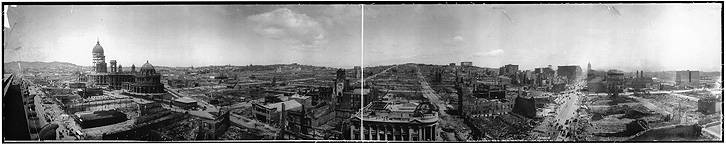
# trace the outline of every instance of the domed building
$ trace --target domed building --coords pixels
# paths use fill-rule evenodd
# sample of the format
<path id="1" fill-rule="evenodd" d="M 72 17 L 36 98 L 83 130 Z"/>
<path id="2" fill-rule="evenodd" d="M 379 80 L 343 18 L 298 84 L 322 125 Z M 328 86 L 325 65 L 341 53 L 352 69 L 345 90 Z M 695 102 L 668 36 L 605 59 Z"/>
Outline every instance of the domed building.
<path id="1" fill-rule="evenodd" d="M 125 84 L 125 88 L 130 92 L 137 93 L 164 93 L 164 87 L 161 82 L 161 75 L 156 72 L 154 67 L 148 61 L 144 64 L 143 64 L 138 73 L 135 73 L 135 80 L 132 84 L 131 82 Z"/>
<path id="2" fill-rule="evenodd" d="M 384 100 L 371 102 L 351 118 L 349 119 L 349 123 L 358 124 L 362 122 L 362 127 L 352 125 L 348 128 L 350 136 L 346 137 L 355 140 L 376 140 L 399 141 L 435 141 L 439 136 L 437 129 L 439 125 L 439 115 L 437 106 L 429 102 L 406 102 L 395 100 Z M 363 135 L 358 135 L 363 132 Z"/>
<path id="3" fill-rule="evenodd" d="M 131 65 L 131 71 L 123 71 L 121 65 L 117 65 L 117 60 L 110 60 L 110 70 L 109 72 L 105 60 L 104 50 L 99 41 L 95 45 L 92 50 L 93 62 L 93 70 L 91 74 L 89 74 L 90 85 L 105 87 L 112 89 L 124 89 L 132 93 L 138 93 L 142 94 L 153 93 L 165 93 L 163 84 L 161 82 L 161 75 L 156 72 L 153 66 L 147 61 L 137 73 L 135 65 Z"/>
<path id="4" fill-rule="evenodd" d="M 93 72 L 101 73 L 105 73 L 107 72 L 104 53 L 103 47 L 100 45 L 100 41 L 97 40 L 97 44 L 94 47 L 92 51 L 93 61 L 93 65 L 94 67 Z"/>

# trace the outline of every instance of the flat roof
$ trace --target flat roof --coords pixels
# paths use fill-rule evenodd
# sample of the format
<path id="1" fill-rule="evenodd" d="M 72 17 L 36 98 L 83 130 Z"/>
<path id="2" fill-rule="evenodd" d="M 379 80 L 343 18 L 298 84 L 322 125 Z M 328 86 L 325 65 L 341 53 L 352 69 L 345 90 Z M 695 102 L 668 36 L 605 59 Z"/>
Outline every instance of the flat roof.
<path id="1" fill-rule="evenodd" d="M 282 110 L 282 105 L 284 102 L 285 106 L 285 110 L 289 110 L 297 108 L 302 107 L 302 104 L 294 100 L 289 100 L 287 101 L 281 102 L 269 104 L 265 105 L 265 107 L 270 108 L 276 108 L 276 112 L 281 112 Z"/>
<path id="2" fill-rule="evenodd" d="M 184 97 L 176 99 L 174 101 L 185 103 L 196 103 L 197 101 L 191 98 L 187 97 Z"/>
<path id="3" fill-rule="evenodd" d="M 425 123 L 438 122 L 438 113 L 434 112 L 434 113 L 419 115 L 414 114 L 414 113 L 420 104 L 413 102 L 401 102 L 381 101 L 376 101 L 368 105 L 361 113 L 354 116 L 365 121 L 387 122 L 400 123 L 409 123 L 417 121 Z"/>

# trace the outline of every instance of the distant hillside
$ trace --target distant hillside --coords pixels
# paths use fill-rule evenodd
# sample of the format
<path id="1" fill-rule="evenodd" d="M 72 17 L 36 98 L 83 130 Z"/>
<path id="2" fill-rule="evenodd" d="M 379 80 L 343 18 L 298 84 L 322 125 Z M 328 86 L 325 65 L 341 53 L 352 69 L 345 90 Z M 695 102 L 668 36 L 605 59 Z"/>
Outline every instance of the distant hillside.
<path id="1" fill-rule="evenodd" d="M 20 67 L 27 70 L 29 69 L 42 70 L 70 70 L 79 69 L 81 66 L 66 62 L 28 62 L 22 61 L 20 62 L 13 62 L 3 63 L 3 72 L 13 72 L 18 70 L 18 63 L 20 63 Z"/>

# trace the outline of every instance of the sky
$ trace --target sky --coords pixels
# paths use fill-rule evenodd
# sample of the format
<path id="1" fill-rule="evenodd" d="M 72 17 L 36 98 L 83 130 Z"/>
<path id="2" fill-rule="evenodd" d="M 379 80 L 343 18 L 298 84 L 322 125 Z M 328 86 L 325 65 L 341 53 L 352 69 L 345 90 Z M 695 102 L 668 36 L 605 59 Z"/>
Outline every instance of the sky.
<path id="1" fill-rule="evenodd" d="M 147 59 L 152 65 L 175 66 L 240 65 L 288 64 L 292 63 L 336 67 L 352 67 L 360 64 L 360 38 L 361 20 L 360 5 L 350 5 L 301 6 L 293 5 L 249 6 L 229 5 L 116 5 L 102 6 L 84 5 L 66 6 L 62 5 L 50 6 L 39 6 L 19 5 L 8 10 L 8 20 L 12 31 L 6 31 L 6 45 L 4 61 L 61 61 L 87 66 L 91 65 L 91 52 L 98 38 L 105 51 L 106 61 L 117 60 L 119 64 L 126 66 L 143 64 Z"/>
<path id="2" fill-rule="evenodd" d="M 551 4 L 549 5 L 388 5 L 366 6 L 364 12 L 364 64 L 369 65 L 381 65 L 414 62 L 418 63 L 445 64 L 453 62 L 470 61 L 477 66 L 497 68 L 507 64 L 518 64 L 521 69 L 532 69 L 538 67 L 566 65 L 579 65 L 585 70 L 589 61 L 596 70 L 618 69 L 627 71 L 638 70 L 656 71 L 665 70 L 699 70 L 716 71 L 721 69 L 722 49 L 721 4 L 579 4 L 561 5 Z"/>
<path id="3" fill-rule="evenodd" d="M 721 69 L 722 49 L 721 4 L 590 4 L 504 5 L 478 4 L 474 5 L 365 5 L 363 12 L 360 5 L 123 5 L 96 6 L 88 5 L 65 6 L 61 5 L 35 6 L 22 5 L 8 9 L 9 28 L 4 31 L 3 61 L 61 61 L 87 66 L 91 65 L 91 50 L 98 39 L 104 48 L 107 62 L 112 59 L 125 66 L 143 64 L 146 60 L 155 65 L 170 66 L 249 65 L 296 63 L 310 65 L 348 68 L 359 65 L 370 66 L 409 63 L 447 64 L 452 62 L 471 61 L 477 66 L 496 68 L 508 64 L 518 64 L 522 70 L 551 65 L 580 65 L 584 70 L 589 61 L 594 69 L 605 70 L 609 69 L 658 71 L 665 70 L 693 70 L 716 71 Z"/>

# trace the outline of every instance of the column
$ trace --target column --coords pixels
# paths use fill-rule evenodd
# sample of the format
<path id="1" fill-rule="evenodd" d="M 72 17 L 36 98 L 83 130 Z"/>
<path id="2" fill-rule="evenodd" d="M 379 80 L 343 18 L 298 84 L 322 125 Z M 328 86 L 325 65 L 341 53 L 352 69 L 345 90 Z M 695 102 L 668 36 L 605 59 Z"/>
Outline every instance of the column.
<path id="1" fill-rule="evenodd" d="M 377 133 L 378 131 L 378 127 L 375 126 L 377 125 L 371 125 L 371 140 L 378 140 L 378 133 Z"/>
<path id="2" fill-rule="evenodd" d="M 403 126 L 401 126 L 397 129 L 399 129 L 399 138 L 400 136 L 399 140 L 403 141 L 404 139 L 404 132 L 403 128 L 404 130 Z"/>
<path id="3" fill-rule="evenodd" d="M 423 135 L 424 139 L 422 139 L 426 141 L 430 140 L 429 135 L 430 135 L 429 128 L 430 127 L 426 126 L 424 127 L 423 128 Z"/>
<path id="4" fill-rule="evenodd" d="M 352 124 L 350 127 L 350 138 L 352 141 L 355 137 L 354 128 L 355 128 Z"/>
<path id="5" fill-rule="evenodd" d="M 369 126 L 368 129 L 369 140 L 373 140 L 373 136 L 372 135 L 374 127 L 373 126 Z"/>
<path id="6" fill-rule="evenodd" d="M 396 129 L 396 128 L 393 124 L 391 127 L 391 137 L 392 135 L 391 140 L 395 141 L 396 139 L 397 141 L 396 133 L 395 135 Z"/>
<path id="7" fill-rule="evenodd" d="M 371 125 L 371 140 L 378 140 L 378 126 L 376 125 Z"/>
<path id="8" fill-rule="evenodd" d="M 418 140 L 421 141 L 426 140 L 424 138 L 423 131 L 423 127 L 420 126 L 418 129 L 418 132 L 419 136 Z"/>
<path id="9" fill-rule="evenodd" d="M 435 136 L 437 135 L 436 130 L 436 125 L 433 125 L 431 128 L 431 137 L 432 141 L 435 141 L 437 137 Z"/>
<path id="10" fill-rule="evenodd" d="M 401 138 L 400 137 L 401 133 L 400 128 L 397 126 L 393 126 L 392 135 L 394 140 L 399 140 L 400 142 Z M 399 133 L 399 134 L 397 137 L 396 132 L 397 130 Z"/>
<path id="11" fill-rule="evenodd" d="M 399 140 L 403 140 L 403 131 L 401 131 L 401 126 L 397 126 L 396 129 L 397 131 L 398 129 L 398 136 L 393 135 L 396 137 L 394 137 L 395 139 L 401 141 Z"/>
<path id="12" fill-rule="evenodd" d="M 383 132 L 384 138 L 384 140 L 388 141 L 388 135 L 387 137 L 388 129 L 386 125 L 383 125 L 384 131 L 383 130 L 384 134 Z"/>
<path id="13" fill-rule="evenodd" d="M 412 141 L 413 139 L 412 140 L 412 135 L 413 129 L 410 127 L 406 127 L 406 128 L 408 132 L 408 141 Z"/>

